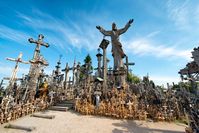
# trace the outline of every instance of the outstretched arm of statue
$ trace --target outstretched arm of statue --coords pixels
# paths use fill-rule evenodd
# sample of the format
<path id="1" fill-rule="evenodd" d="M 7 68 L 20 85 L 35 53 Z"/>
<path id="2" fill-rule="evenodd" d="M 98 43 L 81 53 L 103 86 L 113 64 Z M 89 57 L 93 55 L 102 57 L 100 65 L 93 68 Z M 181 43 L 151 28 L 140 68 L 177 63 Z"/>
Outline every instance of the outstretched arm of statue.
<path id="1" fill-rule="evenodd" d="M 126 24 L 124 28 L 118 30 L 119 34 L 119 35 L 125 33 L 131 25 L 132 24 L 134 20 L 132 19 L 131 18 L 127 24 Z"/>
<path id="2" fill-rule="evenodd" d="M 96 26 L 97 29 L 105 36 L 110 36 L 111 35 L 111 31 L 107 31 L 105 30 L 101 27 L 100 26 Z"/>

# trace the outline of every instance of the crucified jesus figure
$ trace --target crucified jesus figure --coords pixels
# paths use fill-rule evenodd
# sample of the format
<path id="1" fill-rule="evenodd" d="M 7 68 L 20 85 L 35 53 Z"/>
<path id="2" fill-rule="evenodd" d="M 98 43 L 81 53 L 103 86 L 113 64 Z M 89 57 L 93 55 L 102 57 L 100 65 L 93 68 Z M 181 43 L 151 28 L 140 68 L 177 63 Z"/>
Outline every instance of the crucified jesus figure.
<path id="1" fill-rule="evenodd" d="M 122 45 L 119 40 L 119 36 L 124 33 L 126 32 L 133 22 L 133 19 L 130 19 L 128 23 L 126 24 L 124 28 L 118 29 L 117 28 L 115 23 L 112 23 L 112 30 L 108 31 L 104 30 L 101 26 L 96 26 L 97 29 L 105 36 L 109 36 L 111 37 L 112 47 L 112 55 L 114 59 L 114 68 L 115 70 L 121 68 L 119 67 L 124 67 L 122 59 L 125 57 L 125 53 L 123 52 Z"/>

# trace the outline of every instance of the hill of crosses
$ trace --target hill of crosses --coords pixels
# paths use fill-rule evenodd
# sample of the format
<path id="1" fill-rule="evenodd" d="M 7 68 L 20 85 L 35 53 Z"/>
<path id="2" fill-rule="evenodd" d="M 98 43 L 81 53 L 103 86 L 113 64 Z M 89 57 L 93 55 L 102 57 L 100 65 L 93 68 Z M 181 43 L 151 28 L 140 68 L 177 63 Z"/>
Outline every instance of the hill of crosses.
<path id="1" fill-rule="evenodd" d="M 199 103 L 197 86 L 199 67 L 199 48 L 194 48 L 192 53 L 193 61 L 187 64 L 184 69 L 179 70 L 179 76 L 181 77 L 182 81 L 177 84 L 167 85 L 167 88 L 161 86 L 155 85 L 148 75 L 141 79 L 132 73 L 131 68 L 135 63 L 128 60 L 128 55 L 124 52 L 122 43 L 119 38 L 121 36 L 125 36 L 125 32 L 133 25 L 134 20 L 130 19 L 123 28 L 117 28 L 116 23 L 112 23 L 112 30 L 107 30 L 100 26 L 93 27 L 93 30 L 99 31 L 98 36 L 103 36 L 96 53 L 96 57 L 87 56 L 83 62 L 79 62 L 75 60 L 73 65 L 71 66 L 66 62 L 61 61 L 61 55 L 57 63 L 57 64 L 51 74 L 45 74 L 45 68 L 49 65 L 47 60 L 42 55 L 41 47 L 44 51 L 48 51 L 49 44 L 45 42 L 44 35 L 39 34 L 37 39 L 29 38 L 28 40 L 34 48 L 32 60 L 27 61 L 23 61 L 21 52 L 17 58 L 7 58 L 7 60 L 13 62 L 13 69 L 10 77 L 4 77 L 0 85 L 0 124 L 8 124 L 4 127 L 8 128 L 21 129 L 29 131 L 34 129 L 17 125 L 9 124 L 9 123 L 15 120 L 28 115 L 41 118 L 53 119 L 56 116 L 42 114 L 38 115 L 34 113 L 47 110 L 62 111 L 72 111 L 82 115 L 92 115 L 118 119 L 139 120 L 146 121 L 150 120 L 156 122 L 162 121 L 169 122 L 181 121 L 187 124 L 185 131 L 189 133 L 199 133 Z M 17 77 L 17 73 L 21 63 L 30 65 L 29 73 L 25 74 L 23 77 Z M 107 47 L 111 47 L 112 58 L 107 60 Z M 93 68 L 92 59 L 97 61 L 97 68 Z M 112 67 L 107 67 L 110 60 L 114 61 Z M 9 80 L 7 87 L 3 84 L 5 80 Z M 65 68 L 61 68 L 61 63 L 66 63 Z"/>

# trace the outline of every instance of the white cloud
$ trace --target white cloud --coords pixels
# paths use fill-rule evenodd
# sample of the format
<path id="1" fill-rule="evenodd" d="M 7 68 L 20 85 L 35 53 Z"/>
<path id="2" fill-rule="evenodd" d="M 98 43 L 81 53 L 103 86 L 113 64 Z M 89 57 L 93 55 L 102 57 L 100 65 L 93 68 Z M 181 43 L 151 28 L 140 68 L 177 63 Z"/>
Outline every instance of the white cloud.
<path id="1" fill-rule="evenodd" d="M 190 2 L 189 0 L 181 1 L 170 0 L 168 1 L 166 7 L 167 5 L 168 16 L 170 20 L 172 20 L 177 28 L 183 30 L 192 28 L 191 27 L 191 20 L 190 22 L 192 15 L 192 10 L 190 9 L 189 2 Z"/>
<path id="2" fill-rule="evenodd" d="M 13 67 L 7 66 L 0 66 L 0 72 L 2 77 L 0 78 L 6 77 L 10 77 L 14 68 L 14 65 Z M 23 68 L 19 66 L 18 72 L 17 73 L 17 77 L 21 77 L 23 73 L 24 74 L 28 74 L 29 70 L 29 67 L 24 68 L 23 66 Z"/>
<path id="3" fill-rule="evenodd" d="M 145 37 L 149 38 L 153 37 L 160 33 L 160 31 L 159 31 L 156 31 L 152 32 Z"/>
<path id="4" fill-rule="evenodd" d="M 0 25 L 0 38 L 5 39 L 11 40 L 17 42 L 21 44 L 23 44 L 27 42 L 27 38 L 29 37 L 28 34 L 25 33 L 15 29 L 13 29 L 9 27 L 2 25 Z"/>
<path id="5" fill-rule="evenodd" d="M 149 39 L 145 38 L 138 38 L 140 39 L 135 39 L 132 41 L 128 41 L 124 43 L 126 50 L 129 54 L 130 53 L 134 52 L 133 53 L 141 56 L 145 55 L 146 56 L 152 56 L 160 58 L 171 59 L 175 59 L 182 58 L 188 60 L 192 59 L 191 58 L 191 50 L 181 50 L 178 48 L 172 47 L 168 47 L 165 45 L 158 45 Z"/>
<path id="6" fill-rule="evenodd" d="M 199 25 L 199 6 L 197 6 L 194 14 L 195 18 L 195 20 Z"/>
<path id="7" fill-rule="evenodd" d="M 180 82 L 180 77 L 166 76 L 164 76 L 160 75 L 162 76 L 158 75 L 149 75 L 150 80 L 153 80 L 156 85 L 164 85 L 166 88 L 167 84 L 167 83 L 172 84 L 173 82 L 176 83 Z"/>
<path id="8" fill-rule="evenodd" d="M 65 45 L 67 44 L 71 45 L 71 46 L 79 49 L 84 48 L 91 50 L 97 49 L 99 42 L 95 41 L 100 38 L 96 35 L 97 31 L 93 27 L 92 29 L 90 25 L 95 24 L 89 20 L 92 20 L 89 18 L 80 18 L 84 20 L 81 21 L 88 21 L 83 25 L 78 24 L 74 21 L 70 20 L 70 18 L 63 18 L 62 20 L 41 12 L 37 10 L 34 14 L 38 14 L 34 16 L 35 17 L 24 15 L 26 14 L 17 13 L 18 17 L 22 19 L 25 25 L 26 25 L 34 29 L 38 32 L 39 31 L 44 32 L 48 39 L 49 43 L 50 43 L 63 49 L 64 50 L 65 50 L 69 47 Z M 59 35 L 59 38 L 54 37 Z M 71 49 L 69 50 L 67 51 L 71 51 Z"/>

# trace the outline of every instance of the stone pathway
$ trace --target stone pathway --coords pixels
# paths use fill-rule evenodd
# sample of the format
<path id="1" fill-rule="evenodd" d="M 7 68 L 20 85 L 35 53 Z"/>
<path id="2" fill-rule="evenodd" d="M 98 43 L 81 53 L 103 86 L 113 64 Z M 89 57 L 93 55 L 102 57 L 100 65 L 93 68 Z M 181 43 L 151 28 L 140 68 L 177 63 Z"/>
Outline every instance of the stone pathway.
<path id="1" fill-rule="evenodd" d="M 81 115 L 71 110 L 63 112 L 64 111 L 56 111 L 48 110 L 44 112 L 39 112 L 35 114 L 46 115 L 55 115 L 55 119 L 46 119 L 34 117 L 26 116 L 15 121 L 10 122 L 10 124 L 18 125 L 19 126 L 32 127 L 36 128 L 30 133 L 183 133 L 185 128 L 185 125 L 181 124 L 171 123 L 167 123 L 161 122 L 157 123 L 141 121 L 125 120 L 120 120 L 103 117 L 95 116 L 87 116 Z M 14 129 L 8 129 L 3 127 L 9 123 L 1 125 L 0 126 L 0 133 L 25 133 L 29 131 Z"/>

